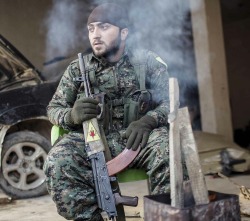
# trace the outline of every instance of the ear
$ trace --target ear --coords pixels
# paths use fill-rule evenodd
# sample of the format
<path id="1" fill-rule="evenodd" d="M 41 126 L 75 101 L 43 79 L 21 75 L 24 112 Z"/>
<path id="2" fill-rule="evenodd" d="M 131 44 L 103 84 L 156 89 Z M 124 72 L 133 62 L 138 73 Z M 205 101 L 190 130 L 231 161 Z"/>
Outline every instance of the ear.
<path id="1" fill-rule="evenodd" d="M 125 41 L 127 37 L 129 32 L 128 29 L 129 28 L 123 28 L 121 31 L 121 40 Z"/>

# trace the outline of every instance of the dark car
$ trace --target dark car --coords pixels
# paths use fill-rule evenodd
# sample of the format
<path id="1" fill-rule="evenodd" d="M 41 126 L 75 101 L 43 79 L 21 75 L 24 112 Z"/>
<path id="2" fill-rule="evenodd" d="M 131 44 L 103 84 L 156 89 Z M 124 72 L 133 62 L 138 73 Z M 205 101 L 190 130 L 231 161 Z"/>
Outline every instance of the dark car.
<path id="1" fill-rule="evenodd" d="M 46 114 L 46 108 L 58 84 L 58 81 L 45 81 L 40 72 L 13 46 L 0 34 L 0 148 L 1 156 L 0 184 L 3 191 L 14 198 L 27 198 L 42 195 L 47 193 L 45 182 L 45 176 L 43 172 L 43 165 L 48 152 L 51 148 L 50 139 L 51 124 L 48 120 Z"/>

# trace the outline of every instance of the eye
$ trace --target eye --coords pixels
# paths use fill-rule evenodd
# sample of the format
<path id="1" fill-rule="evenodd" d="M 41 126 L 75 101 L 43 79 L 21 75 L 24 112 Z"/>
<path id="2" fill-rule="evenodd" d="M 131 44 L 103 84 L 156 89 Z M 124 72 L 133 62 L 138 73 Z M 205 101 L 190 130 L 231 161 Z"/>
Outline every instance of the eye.
<path id="1" fill-rule="evenodd" d="M 92 26 L 88 26 L 88 30 L 91 34 L 94 30 L 94 27 Z"/>
<path id="2" fill-rule="evenodd" d="M 106 23 L 102 24 L 101 23 L 100 28 L 103 30 L 107 30 L 108 29 L 110 25 Z"/>

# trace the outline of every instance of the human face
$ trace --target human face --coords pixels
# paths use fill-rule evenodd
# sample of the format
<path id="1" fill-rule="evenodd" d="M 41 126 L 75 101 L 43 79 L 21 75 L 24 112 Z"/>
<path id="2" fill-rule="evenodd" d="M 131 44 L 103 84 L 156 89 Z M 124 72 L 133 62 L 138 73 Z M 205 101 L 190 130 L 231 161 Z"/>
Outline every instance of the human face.
<path id="1" fill-rule="evenodd" d="M 121 36 L 119 27 L 113 25 L 108 23 L 95 22 L 88 24 L 89 40 L 92 48 L 95 55 L 99 57 L 107 57 L 116 55 L 116 53 L 120 50 L 121 46 Z"/>

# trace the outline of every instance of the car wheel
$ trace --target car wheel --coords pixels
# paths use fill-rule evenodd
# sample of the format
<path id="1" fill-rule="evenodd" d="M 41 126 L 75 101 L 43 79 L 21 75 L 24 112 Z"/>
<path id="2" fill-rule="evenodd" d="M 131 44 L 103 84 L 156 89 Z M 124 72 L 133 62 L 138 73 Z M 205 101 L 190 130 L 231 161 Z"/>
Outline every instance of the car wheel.
<path id="1" fill-rule="evenodd" d="M 28 131 L 22 131 L 13 133 L 7 136 L 3 144 L 2 154 L 2 158 L 0 176 L 0 184 L 4 192 L 10 196 L 16 199 L 28 198 L 35 197 L 43 195 L 47 193 L 45 182 L 45 175 L 43 171 L 43 165 L 47 156 L 48 151 L 50 150 L 51 146 L 48 140 L 42 136 L 37 133 L 32 132 Z"/>

